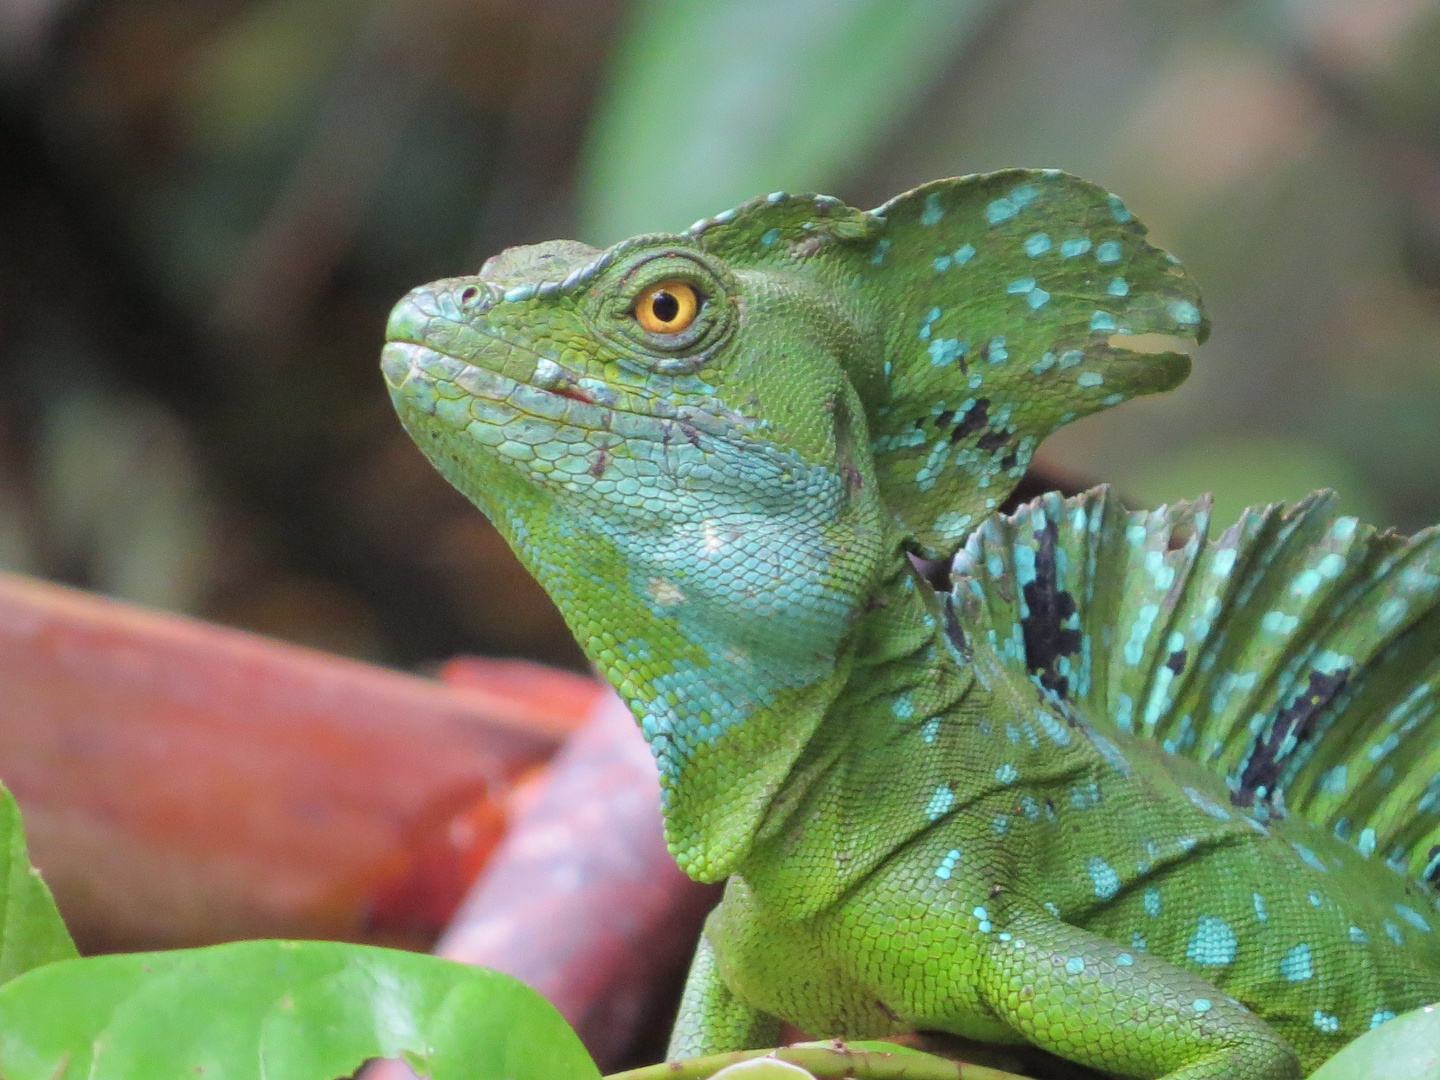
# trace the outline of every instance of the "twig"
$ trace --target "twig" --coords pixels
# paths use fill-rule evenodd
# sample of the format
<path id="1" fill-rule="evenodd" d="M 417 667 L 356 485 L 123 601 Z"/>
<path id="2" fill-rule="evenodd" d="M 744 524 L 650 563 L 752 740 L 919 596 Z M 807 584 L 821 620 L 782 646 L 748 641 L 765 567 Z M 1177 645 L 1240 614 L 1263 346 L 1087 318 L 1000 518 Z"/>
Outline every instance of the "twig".
<path id="1" fill-rule="evenodd" d="M 803 1045 L 728 1053 L 657 1064 L 610 1075 L 604 1080 L 705 1080 L 724 1067 L 743 1061 L 768 1056 L 800 1066 L 822 1080 L 833 1078 L 856 1078 L 860 1080 L 1028 1080 L 1014 1073 L 946 1059 L 901 1048 L 893 1052 L 853 1049 L 837 1041 L 825 1046 Z"/>

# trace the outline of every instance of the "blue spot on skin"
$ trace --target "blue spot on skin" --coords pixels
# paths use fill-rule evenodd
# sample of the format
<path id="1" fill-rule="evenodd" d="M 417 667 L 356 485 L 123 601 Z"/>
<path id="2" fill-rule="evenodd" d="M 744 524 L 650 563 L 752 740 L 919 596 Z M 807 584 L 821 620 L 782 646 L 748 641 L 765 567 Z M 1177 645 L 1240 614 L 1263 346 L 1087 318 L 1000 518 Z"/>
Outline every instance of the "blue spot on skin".
<path id="1" fill-rule="evenodd" d="M 931 821 L 935 821 L 944 816 L 953 806 L 955 799 L 954 793 L 948 785 L 943 784 L 936 787 L 930 798 L 925 810 L 927 816 Z"/>
<path id="2" fill-rule="evenodd" d="M 938 735 L 940 724 L 940 717 L 932 717 L 924 722 L 920 729 L 922 737 L 926 743 L 934 743 Z"/>
<path id="3" fill-rule="evenodd" d="M 1092 881 L 1095 894 L 1099 899 L 1106 900 L 1110 899 L 1118 893 L 1121 884 L 1119 876 L 1107 862 L 1097 856 L 1091 856 L 1086 863 L 1086 869 Z"/>
<path id="4" fill-rule="evenodd" d="M 1268 921 L 1268 915 L 1263 897 L 1257 892 L 1252 892 L 1252 899 L 1256 917 L 1260 922 Z"/>
<path id="5" fill-rule="evenodd" d="M 940 204 L 940 197 L 938 192 L 932 192 L 926 197 L 924 210 L 921 217 L 921 224 L 927 226 L 932 226 L 936 224 L 942 219 L 944 211 Z"/>
<path id="6" fill-rule="evenodd" d="M 1375 849 L 1377 840 L 1376 833 L 1373 828 L 1368 827 L 1361 831 L 1357 843 L 1357 848 L 1362 855 L 1368 858 L 1372 855 Z"/>
<path id="7" fill-rule="evenodd" d="M 910 718 L 914 713 L 913 697 L 908 693 L 902 693 L 896 698 L 891 707 L 893 714 L 900 719 Z"/>
<path id="8" fill-rule="evenodd" d="M 1302 596 L 1309 596 L 1316 592 L 1322 582 L 1322 577 L 1318 570 L 1313 569 L 1305 571 L 1298 575 L 1292 584 L 1291 589 L 1292 594 Z"/>
<path id="9" fill-rule="evenodd" d="M 1036 279 L 1032 277 L 1026 277 L 1014 280 L 1007 287 L 1007 293 L 1012 294 L 1020 294 L 1027 293 L 1036 288 Z"/>
<path id="10" fill-rule="evenodd" d="M 1316 1028 L 1323 1033 L 1332 1034 L 1339 1030 L 1339 1021 L 1336 1016 L 1317 1010 L 1313 1013 L 1313 1023 Z"/>
<path id="11" fill-rule="evenodd" d="M 1313 975 L 1310 947 L 1305 943 L 1300 943 L 1290 949 L 1279 963 L 1279 969 L 1282 976 L 1291 983 L 1310 979 Z"/>
<path id="12" fill-rule="evenodd" d="M 883 262 L 886 255 L 892 243 L 889 237 L 878 240 L 874 248 L 874 253 L 871 259 L 872 264 L 879 265 Z M 778 230 L 770 230 L 778 234 Z"/>
<path id="13" fill-rule="evenodd" d="M 1103 264 L 1109 264 L 1117 262 L 1122 258 L 1121 244 L 1117 241 L 1105 241 L 1096 250 L 1096 260 Z"/>
<path id="14" fill-rule="evenodd" d="M 1382 604 L 1377 613 L 1377 622 L 1381 629 L 1388 630 L 1402 619 L 1408 610 L 1408 601 L 1397 597 L 1393 597 Z"/>
<path id="15" fill-rule="evenodd" d="M 995 773 L 995 777 L 998 782 L 1002 784 L 1009 784 L 1015 782 L 1019 776 L 1018 770 L 1013 764 L 1007 763 L 996 769 Z"/>
<path id="16" fill-rule="evenodd" d="M 1026 299 L 1028 304 L 1032 310 L 1038 309 L 1050 300 L 1050 294 L 1042 288 L 1037 287 L 1028 293 Z"/>
<path id="17" fill-rule="evenodd" d="M 1358 524 L 1358 519 L 1353 517 L 1343 517 L 1336 520 L 1331 528 L 1332 535 L 1338 540 L 1345 540 L 1350 538 L 1354 533 Z"/>
<path id="18" fill-rule="evenodd" d="M 1146 889 L 1143 895 L 1143 905 L 1147 915 L 1151 917 L 1159 917 L 1162 910 L 1162 900 L 1160 891 L 1158 887 L 1151 887 Z"/>
<path id="19" fill-rule="evenodd" d="M 1273 609 L 1265 614 L 1261 621 L 1262 628 L 1268 632 L 1279 634 L 1290 634 L 1298 625 L 1298 616 Z"/>
<path id="20" fill-rule="evenodd" d="M 1027 255 L 1033 258 L 1041 255 L 1051 250 L 1052 244 L 1051 239 L 1047 233 L 1036 233 L 1028 238 L 1024 244 L 1024 249 Z"/>
<path id="21" fill-rule="evenodd" d="M 1010 193 L 1009 198 L 1016 206 L 1023 207 L 1038 198 L 1039 192 L 1035 187 L 1027 184 L 1015 187 Z"/>
<path id="22" fill-rule="evenodd" d="M 1186 300 L 1177 300 L 1169 302 L 1168 309 L 1173 319 L 1178 323 L 1184 325 L 1191 325 L 1198 324 L 1201 320 L 1200 312 L 1194 303 Z"/>
<path id="23" fill-rule="evenodd" d="M 1112 407 L 1120 403 L 1126 399 L 1123 393 L 1115 393 L 1106 396 L 1101 400 L 1101 404 L 1106 407 Z"/>
<path id="24" fill-rule="evenodd" d="M 1112 215 L 1117 222 L 1121 224 L 1129 223 L 1133 216 L 1128 208 L 1127 208 L 1117 195 L 1109 194 L 1108 201 Z"/>
<path id="25" fill-rule="evenodd" d="M 968 344 L 953 338 L 939 338 L 931 341 L 928 347 L 929 360 L 933 366 L 946 366 L 952 364 L 967 353 Z"/>
<path id="26" fill-rule="evenodd" d="M 1369 1027 L 1372 1029 L 1395 1018 L 1397 1014 L 1393 1011 L 1389 1010 L 1377 1010 L 1372 1016 L 1370 1020 Z"/>
<path id="27" fill-rule="evenodd" d="M 943 255 L 934 259 L 933 265 L 936 272 L 943 272 L 951 266 L 952 260 L 949 255 Z"/>
<path id="28" fill-rule="evenodd" d="M 1420 930 L 1429 932 L 1431 928 L 1427 920 L 1417 911 L 1403 904 L 1395 904 L 1395 909 L 1402 917 L 1413 926 Z"/>
<path id="29" fill-rule="evenodd" d="M 1195 1012 L 1204 1014 L 1212 1009 L 1212 1004 L 1208 999 L 1202 998 L 1198 998 L 1193 1001 L 1192 1006 Z"/>
<path id="30" fill-rule="evenodd" d="M 1238 940 L 1232 928 L 1223 919 L 1208 915 L 1201 915 L 1198 920 L 1197 929 L 1190 939 L 1187 950 L 1187 958 L 1202 965 L 1211 966 L 1223 966 L 1233 964 L 1236 955 Z"/>
<path id="31" fill-rule="evenodd" d="M 1004 815 L 998 815 L 992 820 L 991 831 L 996 835 L 1003 835 L 1008 831 L 1009 825 L 1009 818 Z"/>
<path id="32" fill-rule="evenodd" d="M 1020 208 L 1008 199 L 1002 198 L 993 201 L 986 207 L 986 219 L 991 226 L 999 224 L 1016 216 Z"/>
<path id="33" fill-rule="evenodd" d="M 1077 385 L 1088 388 L 1103 384 L 1104 378 L 1100 373 L 1087 371 L 1079 374 L 1076 379 Z"/>
<path id="34" fill-rule="evenodd" d="M 1133 713 L 1134 703 L 1130 695 L 1120 693 L 1117 697 L 1117 707 L 1115 722 L 1120 729 L 1128 732 L 1133 730 Z"/>
<path id="35" fill-rule="evenodd" d="M 1064 241 L 1060 247 L 1060 252 L 1063 258 L 1071 258 L 1084 254 L 1090 250 L 1092 245 L 1088 238 L 1072 238 Z"/>
<path id="36" fill-rule="evenodd" d="M 1131 966 L 1134 962 L 1133 957 L 1128 953 L 1120 953 L 1116 958 L 1116 964 L 1120 966 Z"/>
<path id="37" fill-rule="evenodd" d="M 761 243 L 766 246 L 772 245 L 779 239 L 780 231 L 778 228 L 771 228 L 761 235 Z M 877 256 L 883 259 L 884 250 L 878 250 L 877 244 Z"/>
<path id="38" fill-rule="evenodd" d="M 1348 931 L 1349 940 L 1353 943 L 1358 944 L 1368 944 L 1369 940 L 1368 936 L 1363 929 L 1352 925 Z"/>
<path id="39" fill-rule="evenodd" d="M 1001 335 L 992 338 L 988 344 L 987 354 L 990 364 L 1000 363 L 1009 358 L 1005 336 Z"/>
<path id="40" fill-rule="evenodd" d="M 1079 975 L 1085 970 L 1085 962 L 1083 958 L 1079 957 L 1071 957 L 1066 962 L 1065 967 L 1068 974 L 1073 975 Z"/>
<path id="41" fill-rule="evenodd" d="M 935 876 L 943 880 L 949 880 L 961 856 L 959 849 L 951 849 L 944 857 L 940 865 L 935 872 Z"/>
<path id="42" fill-rule="evenodd" d="M 966 242 L 963 246 L 956 250 L 953 256 L 954 262 L 958 265 L 963 265 L 967 263 L 976 255 L 976 248 L 972 245 Z"/>
<path id="43" fill-rule="evenodd" d="M 1313 869 L 1327 873 L 1329 869 L 1310 848 L 1303 844 L 1296 842 L 1291 842 L 1291 846 L 1305 863 Z"/>
<path id="44" fill-rule="evenodd" d="M 1109 295 L 1116 297 L 1126 297 L 1129 293 L 1129 285 L 1123 277 L 1116 277 L 1111 281 L 1106 290 Z"/>
<path id="45" fill-rule="evenodd" d="M 1315 907 L 1321 907 L 1323 902 L 1319 894 L 1311 890 L 1308 894 L 1308 900 L 1311 905 Z"/>
<path id="46" fill-rule="evenodd" d="M 1101 310 L 1096 310 L 1092 315 L 1089 323 L 1091 331 L 1114 331 L 1117 327 L 1115 316 L 1108 312 Z"/>
<path id="47" fill-rule="evenodd" d="M 1383 920 L 1383 927 L 1387 935 L 1396 946 L 1402 946 L 1404 942 L 1402 934 L 1397 924 L 1390 920 Z"/>
<path id="48" fill-rule="evenodd" d="M 1143 605 L 1139 610 L 1123 652 L 1126 662 L 1133 667 L 1138 664 L 1144 653 L 1144 644 L 1159 613 L 1158 605 L 1152 603 Z"/>

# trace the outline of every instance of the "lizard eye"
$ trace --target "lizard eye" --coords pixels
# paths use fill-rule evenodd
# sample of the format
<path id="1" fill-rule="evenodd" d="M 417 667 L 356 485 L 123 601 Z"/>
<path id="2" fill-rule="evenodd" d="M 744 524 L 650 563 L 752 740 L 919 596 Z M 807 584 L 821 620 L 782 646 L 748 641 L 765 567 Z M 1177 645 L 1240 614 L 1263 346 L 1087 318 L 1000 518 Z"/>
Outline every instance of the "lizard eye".
<path id="1" fill-rule="evenodd" d="M 700 307 L 700 298 L 694 287 L 683 281 L 670 279 L 658 282 L 648 287 L 641 293 L 634 306 L 633 313 L 640 326 L 649 333 L 672 335 L 684 331 L 694 322 Z"/>

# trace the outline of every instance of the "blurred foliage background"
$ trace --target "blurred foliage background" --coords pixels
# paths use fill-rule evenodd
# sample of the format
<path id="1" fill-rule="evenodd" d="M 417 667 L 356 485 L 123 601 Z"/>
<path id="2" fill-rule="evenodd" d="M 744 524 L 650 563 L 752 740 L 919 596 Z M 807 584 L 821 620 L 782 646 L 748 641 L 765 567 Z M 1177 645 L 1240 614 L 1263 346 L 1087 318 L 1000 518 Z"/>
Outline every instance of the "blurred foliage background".
<path id="1" fill-rule="evenodd" d="M 580 663 L 557 615 L 484 521 L 438 479 L 397 427 L 375 370 L 385 317 L 396 297 L 421 280 L 470 271 L 499 247 L 567 235 L 602 244 L 634 232 L 677 228 L 763 191 L 824 190 L 865 206 L 933 177 L 1015 165 L 1062 167 L 1117 190 L 1204 286 L 1217 328 L 1184 389 L 1075 424 L 1045 446 L 1047 466 L 1155 503 L 1215 490 L 1224 519 L 1244 506 L 1335 485 L 1350 511 L 1409 530 L 1440 519 L 1440 0 L 211 0 L 0 0 L 0 565 L 371 659 L 410 666 L 466 650 Z"/>

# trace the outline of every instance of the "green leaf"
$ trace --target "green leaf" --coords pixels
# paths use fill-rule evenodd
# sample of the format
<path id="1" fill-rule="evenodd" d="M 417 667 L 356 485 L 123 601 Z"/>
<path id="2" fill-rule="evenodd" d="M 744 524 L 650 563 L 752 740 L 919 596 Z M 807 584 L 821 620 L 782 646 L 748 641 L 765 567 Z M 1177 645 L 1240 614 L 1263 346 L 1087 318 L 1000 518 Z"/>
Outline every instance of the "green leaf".
<path id="1" fill-rule="evenodd" d="M 1411 1011 L 1382 1024 L 1353 1041 L 1312 1074 L 1309 1080 L 1431 1080 L 1440 1074 L 1440 1007 L 1432 1005 Z"/>
<path id="2" fill-rule="evenodd" d="M 641 0 L 615 53 L 613 74 L 590 135 L 582 193 L 582 237 L 605 244 L 635 233 L 684 228 L 694 220 L 770 190 L 813 191 L 828 189 L 865 159 L 879 137 L 912 109 L 997 3 L 993 0 L 652 0 Z"/>
<path id="3" fill-rule="evenodd" d="M 572 1030 L 542 996 L 506 974 L 426 955 L 335 942 L 250 941 L 199 949 L 97 957 L 50 964 L 0 987 L 0 1074 L 8 1080 L 136 1080 L 204 1076 L 241 1080 L 327 1080 L 350 1075 L 368 1058 L 404 1056 L 416 1071 L 440 1080 L 595 1080 L 600 1074 Z"/>
<path id="4" fill-rule="evenodd" d="M 47 886 L 29 860 L 19 808 L 8 790 L 0 785 L 0 835 L 3 839 L 3 892 L 0 896 L 0 982 L 5 982 L 33 968 L 56 961 L 74 958 L 77 953 Z"/>

